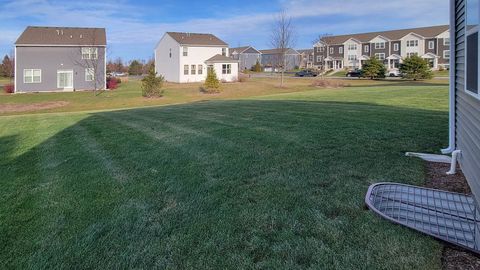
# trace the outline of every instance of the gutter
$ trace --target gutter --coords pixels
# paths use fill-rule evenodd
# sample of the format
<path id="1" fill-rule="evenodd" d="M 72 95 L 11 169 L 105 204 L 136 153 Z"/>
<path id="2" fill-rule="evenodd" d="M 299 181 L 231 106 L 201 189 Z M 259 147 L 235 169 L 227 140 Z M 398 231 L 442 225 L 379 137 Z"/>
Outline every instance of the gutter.
<path id="1" fill-rule="evenodd" d="M 456 31 L 455 16 L 455 0 L 450 0 L 450 56 L 450 64 L 449 74 L 450 78 L 449 101 L 449 144 L 448 148 L 441 150 L 443 154 L 449 154 L 453 153 L 456 149 L 456 103 L 455 68 L 456 62 L 455 56 L 456 44 L 455 35 Z"/>

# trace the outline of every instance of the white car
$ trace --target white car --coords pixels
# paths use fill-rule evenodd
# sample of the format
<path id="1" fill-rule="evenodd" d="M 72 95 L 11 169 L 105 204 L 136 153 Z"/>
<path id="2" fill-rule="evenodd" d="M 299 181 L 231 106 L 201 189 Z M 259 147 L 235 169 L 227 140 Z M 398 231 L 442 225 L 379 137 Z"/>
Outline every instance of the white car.
<path id="1" fill-rule="evenodd" d="M 400 71 L 398 70 L 400 69 L 393 69 L 389 71 L 388 71 L 386 75 L 388 76 L 386 77 L 400 77 L 401 75 Z"/>

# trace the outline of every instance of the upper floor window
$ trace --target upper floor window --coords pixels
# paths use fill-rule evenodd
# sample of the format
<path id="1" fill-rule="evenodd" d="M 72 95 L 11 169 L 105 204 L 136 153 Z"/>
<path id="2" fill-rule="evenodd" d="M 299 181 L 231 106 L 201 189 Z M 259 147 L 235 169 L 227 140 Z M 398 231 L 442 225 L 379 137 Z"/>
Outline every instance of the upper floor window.
<path id="1" fill-rule="evenodd" d="M 183 56 L 188 56 L 188 47 L 183 47 Z"/>
<path id="2" fill-rule="evenodd" d="M 384 42 L 377 42 L 379 43 L 375 43 L 375 49 L 385 49 L 386 43 Z"/>
<path id="3" fill-rule="evenodd" d="M 357 44 L 349 44 L 348 46 L 348 50 L 357 50 Z"/>
<path id="4" fill-rule="evenodd" d="M 385 53 L 376 53 L 375 56 L 378 60 L 385 60 Z"/>
<path id="5" fill-rule="evenodd" d="M 466 41 L 465 39 L 466 47 L 466 71 L 465 88 L 467 92 L 479 98 L 480 98 L 478 88 L 479 66 L 479 59 L 478 48 L 479 44 L 480 4 L 480 0 L 466 0 L 466 19 L 467 23 L 466 32 Z"/>
<path id="6" fill-rule="evenodd" d="M 342 54 L 343 54 L 343 47 L 339 47 L 339 53 Z"/>
<path id="7" fill-rule="evenodd" d="M 85 81 L 94 81 L 95 77 L 95 75 L 94 68 L 86 68 L 85 71 Z"/>
<path id="8" fill-rule="evenodd" d="M 365 46 L 364 47 L 364 51 L 365 53 L 369 53 L 369 46 L 367 45 Z"/>
<path id="9" fill-rule="evenodd" d="M 227 56 L 227 49 L 226 48 L 222 48 L 222 54 L 223 56 Z"/>
<path id="10" fill-rule="evenodd" d="M 82 47 L 81 49 L 82 55 L 82 59 L 90 60 L 91 59 L 98 59 L 98 48 L 90 47 Z"/>
<path id="11" fill-rule="evenodd" d="M 318 57 L 317 55 L 317 62 L 322 62 L 323 58 L 323 57 L 319 55 Z"/>
<path id="12" fill-rule="evenodd" d="M 418 47 L 418 40 L 408 40 L 407 43 L 407 47 Z"/>
<path id="13" fill-rule="evenodd" d="M 41 83 L 41 79 L 42 71 L 41 69 L 24 69 L 24 83 Z"/>
<path id="14" fill-rule="evenodd" d="M 450 50 L 444 50 L 443 54 L 443 58 L 445 59 L 449 59 L 450 57 Z"/>
<path id="15" fill-rule="evenodd" d="M 450 46 L 450 38 L 444 38 L 443 42 L 444 46 Z"/>
<path id="16" fill-rule="evenodd" d="M 222 67 L 222 74 L 231 74 L 231 64 L 223 64 Z"/>
<path id="17" fill-rule="evenodd" d="M 348 60 L 350 61 L 357 60 L 357 55 L 348 55 Z"/>
<path id="18" fill-rule="evenodd" d="M 330 54 L 333 54 L 334 52 L 334 48 L 332 46 L 330 49 Z"/>
<path id="19" fill-rule="evenodd" d="M 435 47 L 435 42 L 433 41 L 429 41 L 428 44 L 428 49 L 433 50 Z"/>
<path id="20" fill-rule="evenodd" d="M 394 51 L 398 52 L 399 50 L 399 44 L 398 43 L 394 43 L 394 47 L 393 45 Z"/>
<path id="21" fill-rule="evenodd" d="M 317 52 L 324 52 L 324 47 L 322 46 L 318 47 L 317 48 Z"/>

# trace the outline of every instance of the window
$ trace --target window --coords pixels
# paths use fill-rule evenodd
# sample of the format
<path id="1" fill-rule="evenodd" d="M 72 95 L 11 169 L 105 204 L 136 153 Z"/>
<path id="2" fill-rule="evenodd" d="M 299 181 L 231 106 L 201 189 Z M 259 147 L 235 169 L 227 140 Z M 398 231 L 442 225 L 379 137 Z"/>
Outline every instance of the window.
<path id="1" fill-rule="evenodd" d="M 444 38 L 443 42 L 444 46 L 450 46 L 450 38 Z"/>
<path id="2" fill-rule="evenodd" d="M 189 65 L 184 65 L 184 75 L 189 75 Z"/>
<path id="3" fill-rule="evenodd" d="M 418 47 L 418 40 L 408 40 L 407 43 L 407 47 Z"/>
<path id="4" fill-rule="evenodd" d="M 334 54 L 334 48 L 332 46 L 330 49 L 330 54 Z"/>
<path id="5" fill-rule="evenodd" d="M 82 53 L 82 59 L 87 60 L 94 59 L 98 59 L 98 48 L 88 47 L 82 47 L 81 51 Z"/>
<path id="6" fill-rule="evenodd" d="M 170 47 L 169 54 L 169 58 L 172 58 L 172 50 Z"/>
<path id="7" fill-rule="evenodd" d="M 479 25 L 480 21 L 479 16 L 480 15 L 479 0 L 466 0 L 466 19 L 467 23 L 466 36 L 466 58 L 465 56 L 466 64 L 466 71 L 465 88 L 467 92 L 474 95 L 478 97 L 479 93 L 478 88 L 479 66 L 479 57 L 478 53 L 479 39 Z"/>
<path id="8" fill-rule="evenodd" d="M 198 65 L 198 75 L 202 75 L 203 73 L 203 65 Z"/>
<path id="9" fill-rule="evenodd" d="M 317 52 L 324 52 L 324 48 L 322 45 L 321 47 L 317 47 Z"/>
<path id="10" fill-rule="evenodd" d="M 381 42 L 377 43 L 373 43 L 375 44 L 375 49 L 385 49 L 385 42 Z"/>
<path id="11" fill-rule="evenodd" d="M 367 46 L 364 46 L 364 51 L 365 53 L 369 53 L 369 45 L 365 45 Z"/>
<path id="12" fill-rule="evenodd" d="M 348 46 L 348 50 L 351 50 L 349 51 L 353 50 L 357 50 L 357 44 L 349 44 Z"/>
<path id="13" fill-rule="evenodd" d="M 222 48 L 222 54 L 223 56 L 227 56 L 227 53 L 226 48 Z"/>
<path id="14" fill-rule="evenodd" d="M 378 60 L 385 60 L 385 53 L 376 53 L 375 56 Z"/>
<path id="15" fill-rule="evenodd" d="M 444 50 L 443 53 L 443 58 L 445 59 L 449 59 L 450 57 L 450 50 Z"/>
<path id="16" fill-rule="evenodd" d="M 429 41 L 428 46 L 429 49 L 432 50 L 435 48 L 435 42 L 433 41 Z"/>
<path id="17" fill-rule="evenodd" d="M 348 60 L 351 61 L 357 60 L 357 55 L 348 55 Z"/>
<path id="18" fill-rule="evenodd" d="M 231 65 L 229 64 L 223 64 L 222 67 L 222 74 L 231 74 Z"/>
<path id="19" fill-rule="evenodd" d="M 322 62 L 323 58 L 322 60 L 322 56 L 318 55 L 320 56 L 317 56 L 317 62 Z"/>
<path id="20" fill-rule="evenodd" d="M 196 65 L 191 65 L 191 75 L 196 75 Z"/>
<path id="21" fill-rule="evenodd" d="M 418 56 L 418 53 L 414 52 L 409 52 L 411 53 L 407 53 L 407 57 L 409 58 L 413 56 Z"/>
<path id="22" fill-rule="evenodd" d="M 94 81 L 95 75 L 94 68 L 86 68 L 85 71 L 85 81 Z"/>
<path id="23" fill-rule="evenodd" d="M 41 76 L 42 72 L 41 69 L 25 69 L 24 72 L 24 83 L 41 83 Z"/>
<path id="24" fill-rule="evenodd" d="M 183 47 L 183 56 L 188 56 L 188 47 Z"/>
<path id="25" fill-rule="evenodd" d="M 394 51 L 398 52 L 399 50 L 399 44 L 398 43 L 394 43 Z"/>
<path id="26" fill-rule="evenodd" d="M 343 54 L 343 47 L 339 47 L 339 54 Z"/>

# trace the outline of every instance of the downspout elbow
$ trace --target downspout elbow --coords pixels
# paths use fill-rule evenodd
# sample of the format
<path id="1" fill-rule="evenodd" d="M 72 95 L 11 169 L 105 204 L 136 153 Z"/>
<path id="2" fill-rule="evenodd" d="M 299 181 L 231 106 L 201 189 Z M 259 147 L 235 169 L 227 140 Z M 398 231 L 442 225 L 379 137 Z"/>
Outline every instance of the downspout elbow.
<path id="1" fill-rule="evenodd" d="M 459 155 L 461 154 L 461 150 L 456 150 L 452 152 L 452 158 L 450 171 L 447 172 L 447 175 L 455 175 L 456 173 L 457 164 Z"/>

